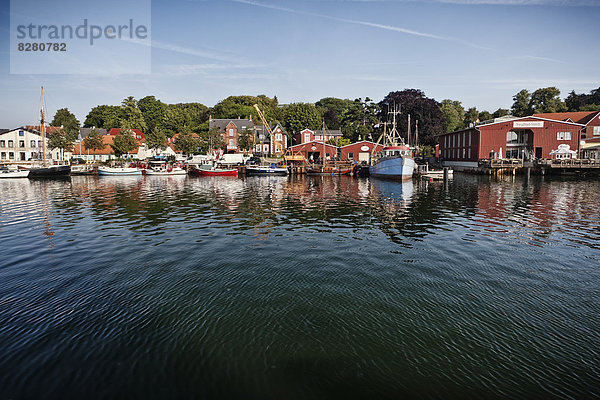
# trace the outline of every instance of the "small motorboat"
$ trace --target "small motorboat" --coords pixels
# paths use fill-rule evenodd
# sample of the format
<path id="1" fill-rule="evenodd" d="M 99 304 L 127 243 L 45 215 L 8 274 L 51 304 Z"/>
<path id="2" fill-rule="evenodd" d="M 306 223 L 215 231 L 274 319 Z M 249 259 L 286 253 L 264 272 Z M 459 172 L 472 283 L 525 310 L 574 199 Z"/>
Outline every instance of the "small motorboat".
<path id="1" fill-rule="evenodd" d="M 109 167 L 100 166 L 98 169 L 98 175 L 103 176 L 131 176 L 142 175 L 142 171 L 140 169 L 136 168 L 112 167 Z"/>
<path id="2" fill-rule="evenodd" d="M 27 178 L 29 175 L 30 171 L 26 170 L 10 169 L 6 167 L 1 167 L 0 170 L 0 178 Z"/>
<path id="3" fill-rule="evenodd" d="M 238 169 L 232 169 L 218 168 L 214 166 L 206 165 L 201 165 L 198 167 L 193 169 L 194 174 L 198 176 L 238 176 Z"/>
<path id="4" fill-rule="evenodd" d="M 187 175 L 187 171 L 182 168 L 178 167 L 170 168 L 161 167 L 163 168 L 149 168 L 145 170 L 145 174 L 149 176 L 166 176 L 183 175 Z"/>
<path id="5" fill-rule="evenodd" d="M 274 163 L 267 166 L 265 165 L 250 165 L 246 167 L 246 173 L 249 175 L 287 175 L 288 171 L 286 167 L 281 167 Z"/>

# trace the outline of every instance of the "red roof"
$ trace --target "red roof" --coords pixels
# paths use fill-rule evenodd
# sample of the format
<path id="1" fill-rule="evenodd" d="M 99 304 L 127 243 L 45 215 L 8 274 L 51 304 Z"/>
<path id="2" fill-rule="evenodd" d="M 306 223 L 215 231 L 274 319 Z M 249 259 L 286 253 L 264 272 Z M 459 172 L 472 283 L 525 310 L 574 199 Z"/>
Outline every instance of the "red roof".
<path id="1" fill-rule="evenodd" d="M 545 113 L 533 114 L 534 117 L 543 118 L 553 120 L 564 121 L 571 120 L 572 122 L 585 125 L 591 120 L 592 120 L 595 115 L 599 113 L 599 111 L 582 111 L 580 112 L 573 112 L 551 113 Z"/>
<path id="2" fill-rule="evenodd" d="M 145 142 L 145 135 L 143 132 L 138 129 L 130 129 L 134 132 L 136 139 L 140 140 L 141 142 Z M 123 130 L 119 128 L 113 128 L 109 130 L 108 135 L 116 136 L 117 135 Z"/>
<path id="3" fill-rule="evenodd" d="M 111 145 L 113 143 L 115 135 L 103 135 L 102 138 L 105 145 L 104 149 L 98 150 L 86 149 L 85 147 L 84 140 L 80 142 L 75 144 L 73 150 L 73 155 L 109 155 L 115 153 Z M 138 146 L 128 153 L 130 154 L 137 154 L 139 151 L 139 146 Z"/>

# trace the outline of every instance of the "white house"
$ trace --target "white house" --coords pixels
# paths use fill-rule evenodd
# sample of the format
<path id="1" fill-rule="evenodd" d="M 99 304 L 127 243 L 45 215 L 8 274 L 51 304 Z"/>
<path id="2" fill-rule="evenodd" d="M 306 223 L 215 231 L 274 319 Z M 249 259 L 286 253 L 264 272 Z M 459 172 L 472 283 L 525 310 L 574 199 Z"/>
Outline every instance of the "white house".
<path id="1" fill-rule="evenodd" d="M 21 127 L 13 129 L 4 129 L 0 130 L 0 162 L 24 163 L 42 159 L 42 144 L 40 132 L 34 127 Z M 60 159 L 60 149 L 49 150 L 48 146 L 48 139 L 46 137 L 46 157 L 48 161 Z M 51 132 L 60 128 L 50 127 L 47 129 Z"/>

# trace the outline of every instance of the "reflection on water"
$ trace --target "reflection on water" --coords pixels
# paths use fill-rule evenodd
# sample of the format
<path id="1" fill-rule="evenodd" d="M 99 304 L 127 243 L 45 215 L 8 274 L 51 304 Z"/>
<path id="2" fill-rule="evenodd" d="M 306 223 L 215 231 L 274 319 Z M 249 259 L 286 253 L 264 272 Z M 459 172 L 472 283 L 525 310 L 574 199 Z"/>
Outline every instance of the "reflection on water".
<path id="1" fill-rule="evenodd" d="M 600 182 L 592 180 L 494 178 L 457 175 L 449 182 L 396 182 L 345 177 L 254 177 L 250 178 L 128 177 L 74 177 L 65 181 L 0 180 L 0 242 L 3 250 L 0 270 L 0 366 L 0 388 L 0 398 L 163 397 L 204 398 L 389 398 L 418 397 L 589 398 L 599 396 L 600 310 L 600 220 Z"/>

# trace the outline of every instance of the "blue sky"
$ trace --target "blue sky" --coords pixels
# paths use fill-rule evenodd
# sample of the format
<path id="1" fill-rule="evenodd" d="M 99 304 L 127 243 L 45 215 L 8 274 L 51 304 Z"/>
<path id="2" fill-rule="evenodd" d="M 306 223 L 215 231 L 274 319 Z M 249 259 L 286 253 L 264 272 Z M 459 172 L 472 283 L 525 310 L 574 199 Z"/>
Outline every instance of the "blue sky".
<path id="1" fill-rule="evenodd" d="M 0 10 L 1 25 L 0 46 L 0 127 L 7 128 L 35 122 L 40 104 L 40 86 L 45 86 L 48 115 L 52 116 L 57 108 L 68 107 L 82 122 L 90 108 L 99 104 L 118 104 L 127 96 L 142 97 L 151 94 L 168 103 L 196 101 L 211 106 L 227 96 L 243 94 L 277 96 L 281 103 L 305 101 L 312 102 L 328 96 L 344 98 L 370 97 L 378 102 L 390 91 L 418 88 L 439 101 L 448 98 L 461 101 L 464 106 L 493 111 L 500 107 L 509 108 L 514 94 L 523 88 L 534 90 L 540 87 L 557 86 L 565 97 L 570 90 L 585 92 L 600 86 L 600 0 L 498 0 L 364 1 L 188 0 L 153 0 L 151 9 L 152 65 L 151 74 L 101 75 L 63 74 L 11 75 L 9 36 L 10 9 L 7 1 Z M 90 57 L 93 63 L 116 62 L 96 57 Z M 118 62 L 133 63 L 137 60 L 120 56 Z M 39 1 L 40 7 L 46 7 L 51 3 Z"/>

